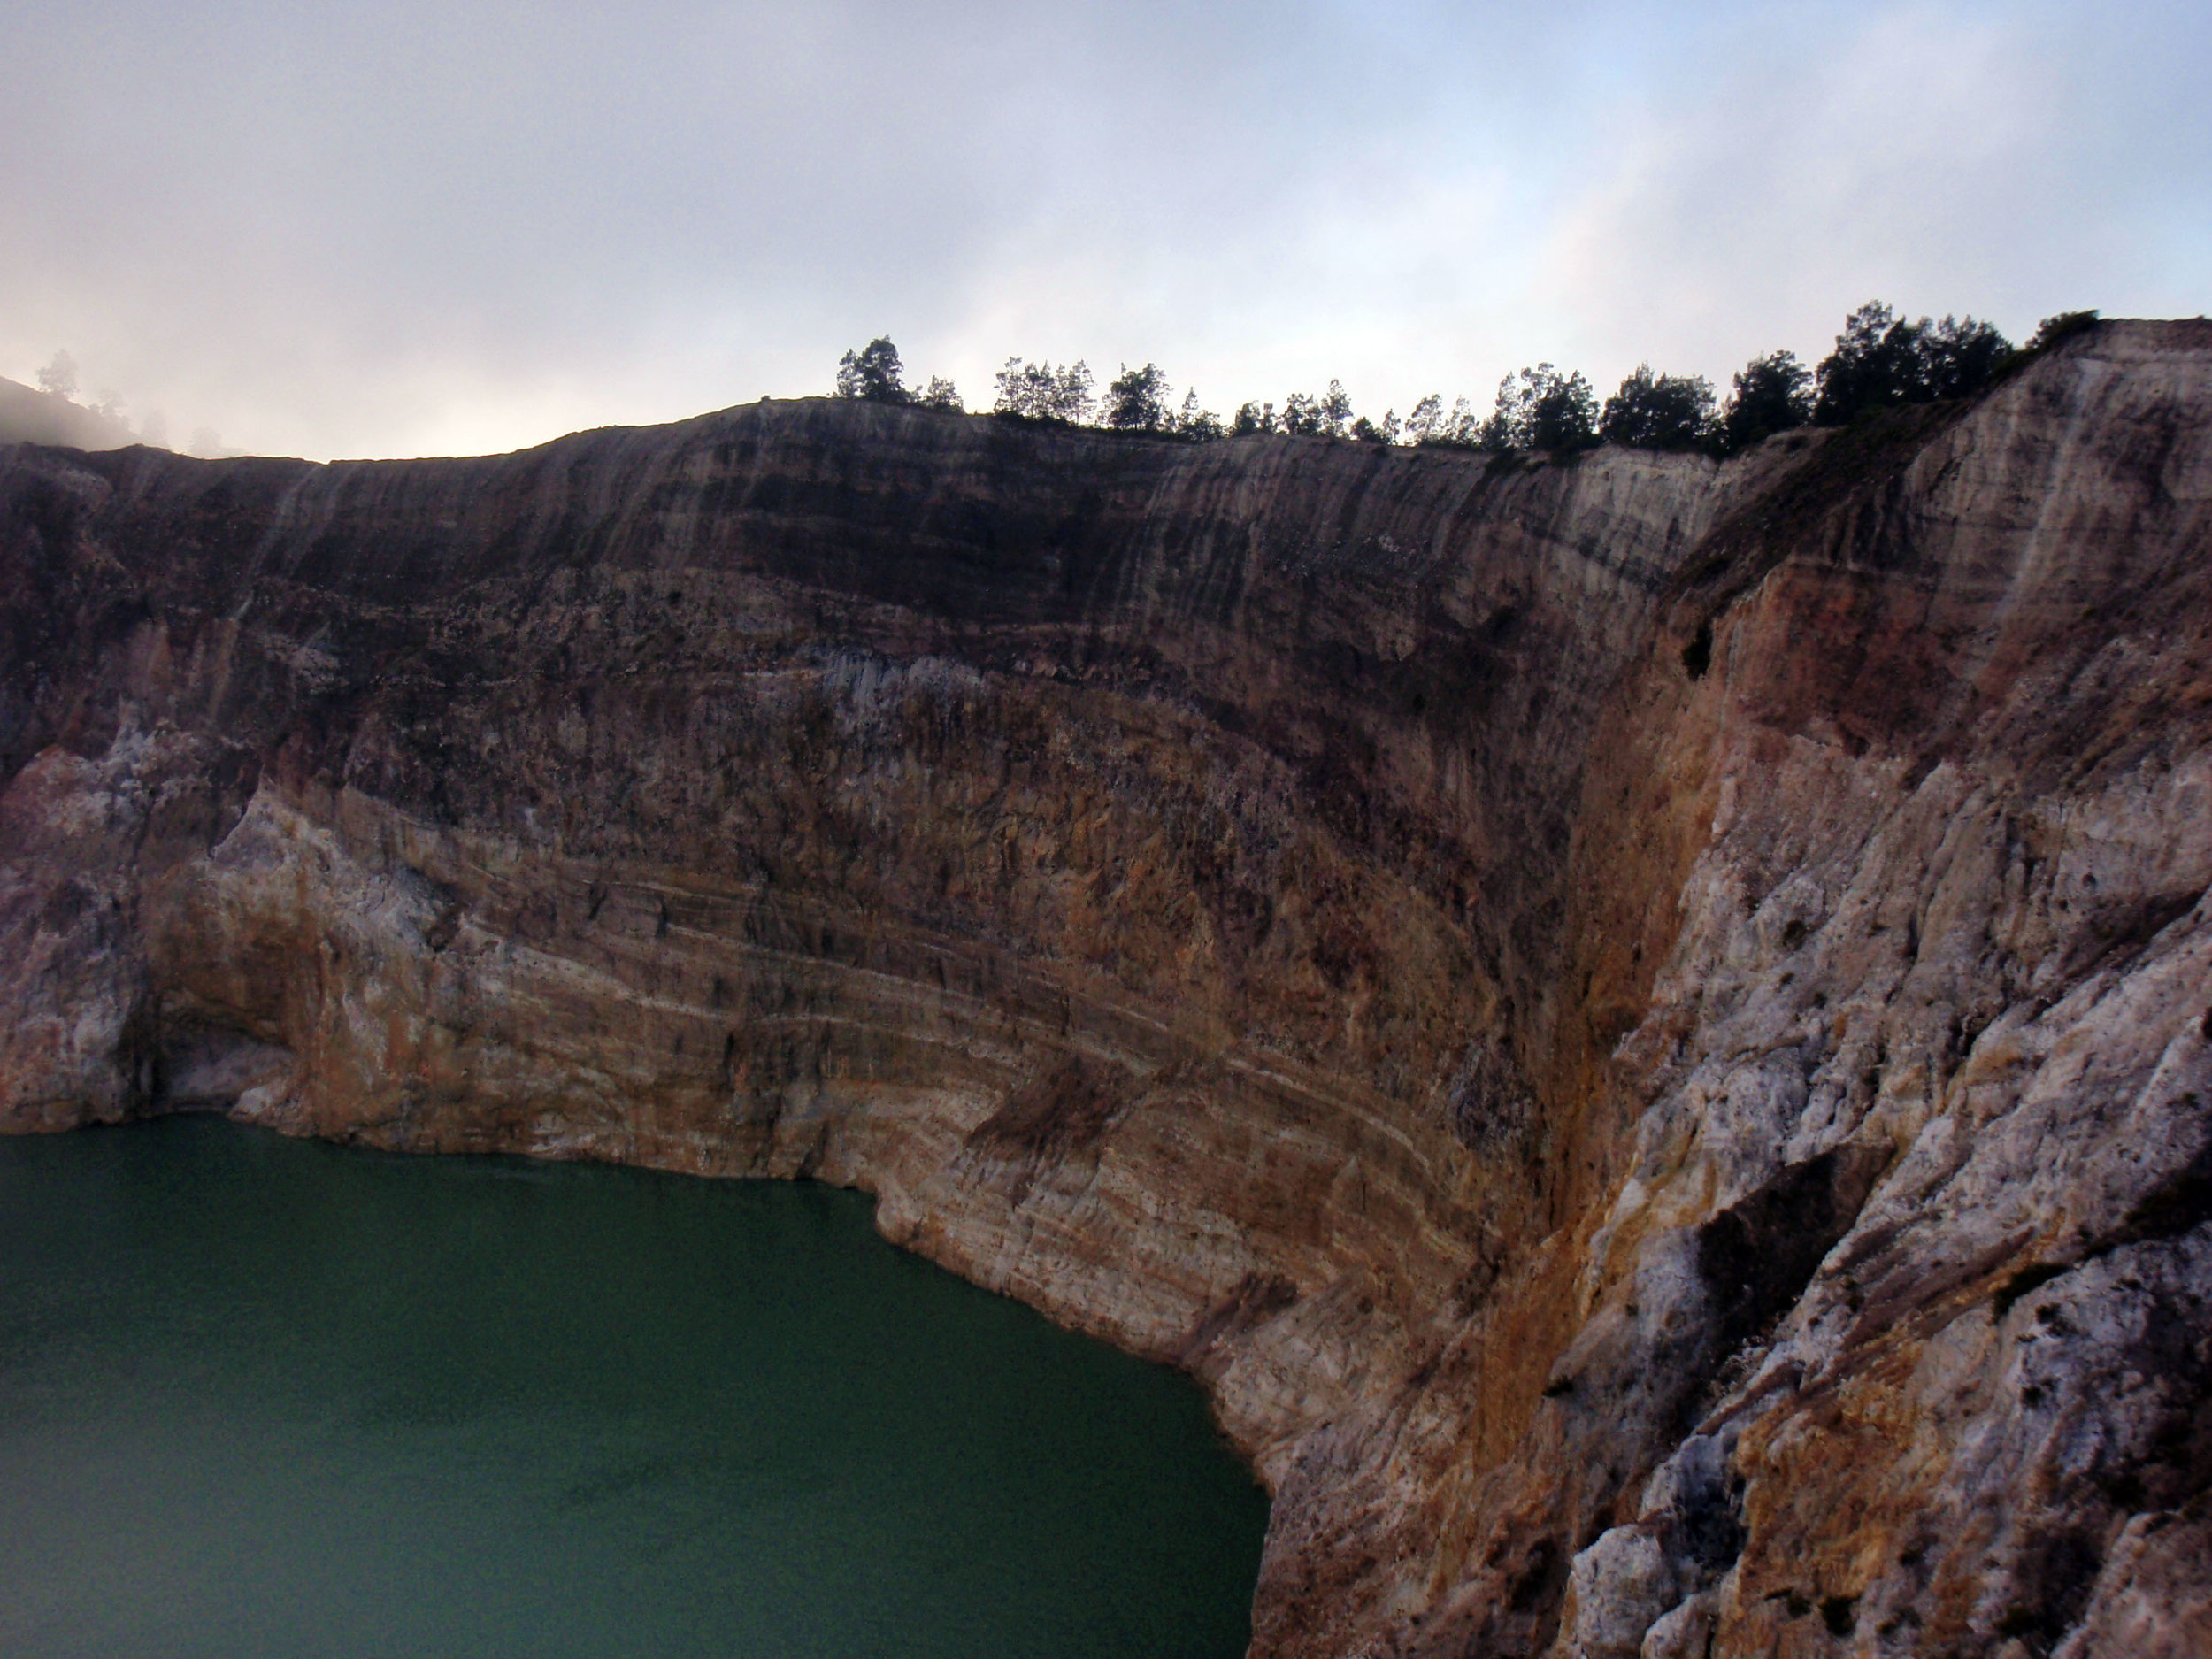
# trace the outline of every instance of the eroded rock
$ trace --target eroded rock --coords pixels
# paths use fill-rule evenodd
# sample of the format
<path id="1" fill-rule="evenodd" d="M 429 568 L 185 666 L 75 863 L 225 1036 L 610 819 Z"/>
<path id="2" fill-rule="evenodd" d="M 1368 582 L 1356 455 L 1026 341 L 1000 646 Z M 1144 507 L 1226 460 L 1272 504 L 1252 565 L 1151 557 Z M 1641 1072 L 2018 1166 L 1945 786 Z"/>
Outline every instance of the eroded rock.
<path id="1" fill-rule="evenodd" d="M 1194 1370 L 1277 1497 L 1254 1621 L 1259 1655 L 2184 1653 L 2202 1646 L 2212 1459 L 2212 325 L 2105 324 L 1961 407 L 1778 441 L 1731 463 L 1606 450 L 1564 466 L 1277 438 L 1188 446 L 830 401 L 764 406 L 477 461 L 333 465 L 0 449 L 0 1119 L 25 1130 L 215 1105 L 290 1131 L 424 1150 L 503 1150 L 867 1187 L 889 1236 L 1079 1327 Z"/>

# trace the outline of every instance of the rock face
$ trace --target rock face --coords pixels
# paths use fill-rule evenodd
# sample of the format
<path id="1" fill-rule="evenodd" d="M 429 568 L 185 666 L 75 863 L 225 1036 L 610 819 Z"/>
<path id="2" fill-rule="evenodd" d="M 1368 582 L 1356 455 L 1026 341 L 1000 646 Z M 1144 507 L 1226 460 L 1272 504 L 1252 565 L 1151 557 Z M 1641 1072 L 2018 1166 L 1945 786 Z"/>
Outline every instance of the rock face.
<path id="1" fill-rule="evenodd" d="M 766 405 L 484 460 L 337 465 L 0 449 L 0 1117 L 21 1130 L 211 1106 L 289 1131 L 423 1150 L 503 1150 L 864 1186 L 891 1237 L 1074 1325 L 1194 1371 L 1275 1494 L 1256 1655 L 2202 1654 L 2212 1623 L 2212 324 L 2107 324 L 2025 368 L 1977 403 L 1779 441 L 1731 464 L 1603 450 L 1569 466 L 1276 437 L 1193 447 L 834 401 Z"/>

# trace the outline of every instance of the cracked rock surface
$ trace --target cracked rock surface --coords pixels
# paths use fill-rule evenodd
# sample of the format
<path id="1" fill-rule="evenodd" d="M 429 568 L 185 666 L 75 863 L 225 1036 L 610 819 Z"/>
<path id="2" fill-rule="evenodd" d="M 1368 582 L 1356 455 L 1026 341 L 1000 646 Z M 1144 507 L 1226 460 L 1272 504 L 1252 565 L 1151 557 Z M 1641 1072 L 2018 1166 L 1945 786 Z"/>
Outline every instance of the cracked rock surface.
<path id="1" fill-rule="evenodd" d="M 1778 441 L 1731 463 L 1604 449 L 1571 465 L 1275 437 L 1185 445 L 830 400 L 764 405 L 477 460 L 332 464 L 0 447 L 0 1127 L 27 1132 L 193 1109 L 389 1148 L 497 1150 L 864 1187 L 889 1237 L 1067 1322 L 1194 1372 L 1276 1500 L 1254 1616 L 1257 1655 L 2201 1655 L 2212 1647 L 2212 324 L 2106 323 L 2026 365 L 1979 400 Z"/>

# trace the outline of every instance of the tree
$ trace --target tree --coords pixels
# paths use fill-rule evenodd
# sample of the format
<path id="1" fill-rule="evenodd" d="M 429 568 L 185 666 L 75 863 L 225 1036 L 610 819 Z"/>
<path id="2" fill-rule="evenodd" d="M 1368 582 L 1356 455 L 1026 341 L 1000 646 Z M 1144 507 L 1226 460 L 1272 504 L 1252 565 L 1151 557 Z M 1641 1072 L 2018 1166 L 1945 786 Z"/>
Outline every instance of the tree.
<path id="1" fill-rule="evenodd" d="M 958 413 L 964 412 L 964 406 L 955 384 L 944 377 L 932 376 L 926 386 L 917 396 L 916 401 L 923 406 Z"/>
<path id="2" fill-rule="evenodd" d="M 78 366 L 71 354 L 64 349 L 58 350 L 49 363 L 38 372 L 37 380 L 42 388 L 50 395 L 66 400 L 74 400 L 78 388 Z"/>
<path id="3" fill-rule="evenodd" d="M 1121 374 L 1109 384 L 1102 423 L 1110 428 L 1125 431 L 1158 432 L 1171 429 L 1173 417 L 1168 402 L 1172 391 L 1164 372 L 1149 362 L 1136 370 L 1123 365 Z"/>
<path id="4" fill-rule="evenodd" d="M 1079 424 L 1089 419 L 1094 406 L 1093 377 L 1085 361 L 1079 359 L 1074 365 L 1063 367 L 1056 371 L 1048 412 L 1049 418 L 1071 424 Z"/>
<path id="5" fill-rule="evenodd" d="M 2009 344 L 1993 326 L 1970 318 L 1907 322 L 1882 303 L 1870 303 L 1851 313 L 1832 354 L 1817 367 L 1815 419 L 1823 424 L 1841 424 L 1870 412 L 1971 395 L 1988 385 L 2010 351 Z"/>
<path id="6" fill-rule="evenodd" d="M 1248 401 L 1239 407 L 1233 418 L 1231 434 L 1239 436 L 1262 434 L 1272 434 L 1279 430 L 1273 403 L 1259 403 Z"/>
<path id="7" fill-rule="evenodd" d="M 1457 447 L 1469 448 L 1479 447 L 1485 422 L 1476 413 L 1473 405 L 1464 395 L 1457 396 L 1437 441 Z"/>
<path id="8" fill-rule="evenodd" d="M 898 404 L 912 402 L 912 396 L 902 383 L 902 367 L 897 349 L 888 337 L 879 337 L 856 352 L 849 350 L 841 359 L 836 374 L 836 396 Z"/>
<path id="9" fill-rule="evenodd" d="M 1688 449 L 1706 437 L 1713 418 L 1715 397 L 1711 384 L 1701 376 L 1684 377 L 1655 374 L 1647 363 L 1638 365 L 1605 404 L 1598 432 L 1604 441 L 1626 447 L 1663 450 Z"/>
<path id="10" fill-rule="evenodd" d="M 1831 355 L 1817 366 L 1815 419 L 1824 425 L 1840 424 L 1865 413 L 1913 402 L 1918 381 L 1916 331 L 1883 303 L 1870 302 L 1850 313 Z"/>
<path id="11" fill-rule="evenodd" d="M 1079 424 L 1087 417 L 1093 405 L 1091 373 L 1082 359 L 1071 365 L 1055 366 L 1042 362 L 1031 363 L 1011 357 L 995 377 L 996 396 L 995 413 L 1062 424 Z"/>
<path id="12" fill-rule="evenodd" d="M 1356 442 L 1391 445 L 1399 442 L 1401 425 L 1394 409 L 1387 411 L 1379 423 L 1364 416 L 1358 417 L 1352 423 L 1348 435 Z"/>
<path id="13" fill-rule="evenodd" d="M 1989 384 L 2012 349 L 2004 335 L 1991 324 L 1969 317 L 1955 319 L 1948 314 L 1931 326 L 1924 319 L 1919 326 L 1920 397 L 1926 400 L 1943 400 L 1971 396 Z"/>
<path id="14" fill-rule="evenodd" d="M 1598 406 L 1594 389 L 1580 373 L 1563 373 L 1547 362 L 1502 379 L 1494 412 L 1479 431 L 1481 447 L 1501 451 L 1525 449 L 1571 454 L 1595 446 Z"/>
<path id="15" fill-rule="evenodd" d="M 1803 426 L 1812 419 L 1811 372 L 1786 349 L 1753 359 L 1733 376 L 1732 393 L 1720 416 L 1718 432 L 1721 447 L 1729 453 L 1748 449 L 1775 434 Z"/>
<path id="16" fill-rule="evenodd" d="M 1594 389 L 1579 371 L 1563 377 L 1556 376 L 1537 398 L 1532 409 L 1529 447 L 1538 450 L 1568 453 L 1595 447 L 1595 422 L 1600 411 Z"/>
<path id="17" fill-rule="evenodd" d="M 1329 384 L 1327 392 L 1319 402 L 1319 413 L 1332 435 L 1342 435 L 1353 414 L 1352 402 L 1339 380 L 1333 378 Z"/>
<path id="18" fill-rule="evenodd" d="M 1332 379 L 1325 394 L 1310 396 L 1302 394 L 1292 394 L 1285 402 L 1281 427 L 1284 432 L 1297 435 L 1334 437 L 1344 436 L 1352 417 L 1352 403 L 1339 380 Z"/>
<path id="19" fill-rule="evenodd" d="M 1464 396 L 1456 398 L 1449 412 L 1444 410 L 1440 394 L 1428 395 L 1417 403 L 1402 426 L 1402 442 L 1417 446 L 1472 447 L 1479 442 L 1483 424 Z"/>
<path id="20" fill-rule="evenodd" d="M 1228 435 L 1219 416 L 1200 407 L 1196 392 L 1193 389 L 1187 392 L 1173 428 L 1178 435 L 1194 442 L 1210 442 Z"/>

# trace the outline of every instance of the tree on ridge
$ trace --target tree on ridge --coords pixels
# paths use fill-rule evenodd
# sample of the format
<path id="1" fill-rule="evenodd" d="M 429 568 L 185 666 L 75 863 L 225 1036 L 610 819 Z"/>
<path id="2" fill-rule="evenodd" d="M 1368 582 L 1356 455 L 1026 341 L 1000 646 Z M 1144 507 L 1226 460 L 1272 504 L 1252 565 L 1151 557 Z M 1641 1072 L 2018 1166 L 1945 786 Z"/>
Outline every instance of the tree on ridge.
<path id="1" fill-rule="evenodd" d="M 1092 374 L 1083 359 L 1069 365 L 1053 365 L 1041 361 L 1033 363 L 1011 356 L 995 378 L 997 395 L 994 413 L 1060 424 L 1079 424 L 1088 418 L 1094 404 Z"/>
<path id="2" fill-rule="evenodd" d="M 1599 411 L 1594 389 L 1580 372 L 1563 373 L 1548 361 L 1502 379 L 1493 414 L 1481 428 L 1481 447 L 1499 451 L 1532 450 L 1571 454 L 1592 448 L 1599 442 L 1595 426 Z"/>
<path id="3" fill-rule="evenodd" d="M 1169 431 L 1174 421 L 1169 401 L 1172 390 L 1165 375 L 1156 365 L 1149 362 L 1134 370 L 1124 364 L 1121 374 L 1110 383 L 1102 412 L 1102 425 L 1116 430 L 1142 432 Z"/>
<path id="4" fill-rule="evenodd" d="M 1617 393 L 1606 402 L 1597 432 L 1603 441 L 1625 447 L 1665 450 L 1693 449 L 1708 437 L 1716 400 L 1711 384 L 1701 376 L 1686 377 L 1655 374 L 1646 362 L 1623 380 Z"/>
<path id="5" fill-rule="evenodd" d="M 1815 421 L 1835 426 L 1884 410 L 1971 396 L 1990 383 L 2011 353 L 2009 343 L 1993 326 L 1970 317 L 1907 321 L 1882 302 L 1870 302 L 1850 313 L 1832 352 L 1816 370 Z"/>
<path id="6" fill-rule="evenodd" d="M 1724 451 L 1735 452 L 1752 447 L 1773 434 L 1803 426 L 1812 419 L 1811 372 L 1790 351 L 1783 349 L 1753 359 L 1733 376 L 1732 389 L 1718 421 L 1718 437 Z"/>
<path id="7" fill-rule="evenodd" d="M 65 349 L 57 351 L 48 364 L 38 371 L 37 378 L 40 388 L 50 395 L 66 401 L 73 401 L 78 392 L 78 366 L 73 356 Z"/>
<path id="8" fill-rule="evenodd" d="M 877 338 L 857 351 L 848 350 L 840 361 L 834 383 L 837 396 L 898 404 L 914 401 L 902 381 L 902 366 L 896 347 L 887 336 Z"/>

